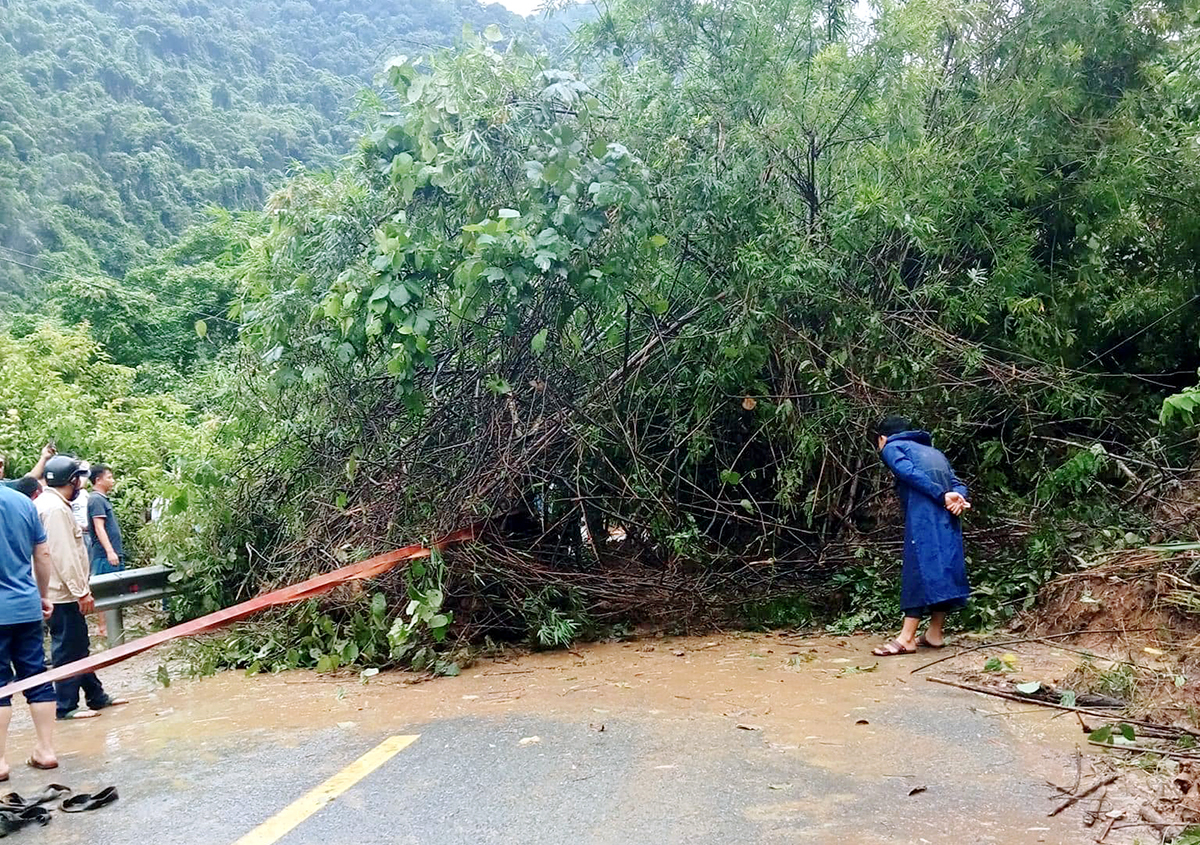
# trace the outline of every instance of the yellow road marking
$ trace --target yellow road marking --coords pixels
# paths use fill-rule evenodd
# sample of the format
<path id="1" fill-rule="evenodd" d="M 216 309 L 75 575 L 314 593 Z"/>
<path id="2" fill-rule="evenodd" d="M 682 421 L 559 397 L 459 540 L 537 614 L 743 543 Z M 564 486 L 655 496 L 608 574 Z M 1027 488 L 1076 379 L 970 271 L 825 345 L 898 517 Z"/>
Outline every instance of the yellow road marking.
<path id="1" fill-rule="evenodd" d="M 418 739 L 419 735 L 400 735 L 390 737 L 320 785 L 238 840 L 234 845 L 272 845 L 308 818 L 320 810 L 402 750 Z"/>

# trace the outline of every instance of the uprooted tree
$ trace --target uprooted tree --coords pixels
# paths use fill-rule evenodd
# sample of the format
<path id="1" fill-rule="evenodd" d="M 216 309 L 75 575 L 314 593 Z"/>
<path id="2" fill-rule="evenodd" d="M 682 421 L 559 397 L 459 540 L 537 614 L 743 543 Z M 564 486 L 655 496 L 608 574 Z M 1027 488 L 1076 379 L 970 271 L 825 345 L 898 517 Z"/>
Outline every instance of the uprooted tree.
<path id="1" fill-rule="evenodd" d="M 578 33 L 578 69 L 561 69 L 492 28 L 455 51 L 389 63 L 390 91 L 352 163 L 333 175 L 297 177 L 268 204 L 271 231 L 248 252 L 235 317 L 242 343 L 214 378 L 213 406 L 223 408 L 242 457 L 228 465 L 237 489 L 204 525 L 186 515 L 192 595 L 210 604 L 404 541 L 486 521 L 485 538 L 385 587 L 411 596 L 410 612 L 474 633 L 533 631 L 546 644 L 568 641 L 589 621 L 704 617 L 729 606 L 831 582 L 861 610 L 879 607 L 876 561 L 890 557 L 887 486 L 865 435 L 873 417 L 903 411 L 927 423 L 975 488 L 979 516 L 971 532 L 976 580 L 995 595 L 978 609 L 996 619 L 1052 569 L 1067 527 L 1083 522 L 1145 523 L 1157 491 L 1192 460 L 1191 431 L 1161 431 L 1154 421 L 1164 397 L 1195 383 L 1200 235 L 1200 160 L 1195 12 L 1189 5 L 1070 0 L 877 3 L 865 22 L 843 2 L 628 0 Z M 388 647 L 370 623 L 378 605 L 343 623 L 305 617 L 314 656 L 334 645 L 338 662 Z M 242 659 L 277 661 L 284 646 L 258 639 Z M 181 470 L 173 493 L 186 497 L 195 483 Z"/>

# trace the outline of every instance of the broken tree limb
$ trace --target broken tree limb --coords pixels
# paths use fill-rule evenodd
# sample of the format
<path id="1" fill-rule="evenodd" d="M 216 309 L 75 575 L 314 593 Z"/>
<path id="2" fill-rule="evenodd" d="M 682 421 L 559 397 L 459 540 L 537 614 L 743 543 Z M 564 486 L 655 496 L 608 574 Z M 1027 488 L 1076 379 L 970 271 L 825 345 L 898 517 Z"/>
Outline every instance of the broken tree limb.
<path id="1" fill-rule="evenodd" d="M 1194 751 L 1188 752 L 1165 749 L 1160 749 L 1142 745 L 1105 743 L 1089 739 L 1087 744 L 1111 750 L 1121 750 L 1136 753 L 1151 753 L 1174 758 L 1200 762 L 1200 754 Z"/>
<path id="2" fill-rule="evenodd" d="M 1164 818 L 1160 814 L 1147 804 L 1143 804 L 1139 811 L 1140 817 L 1153 827 L 1158 830 L 1163 837 L 1163 842 L 1167 841 L 1174 836 L 1170 832 L 1172 828 L 1184 828 L 1188 825 L 1180 822 L 1171 822 Z"/>
<path id="3" fill-rule="evenodd" d="M 1126 718 L 1115 718 L 1113 713 L 1055 703 L 996 689 L 951 680 L 946 678 L 928 677 L 927 681 L 969 691 L 1001 698 L 1008 700 L 1064 711 L 1094 716 L 1112 722 L 1118 722 L 1165 732 L 1174 732 L 1174 736 L 1183 735 L 1200 736 L 1200 735 L 1188 729 L 1162 725 L 1141 720 Z"/>
<path id="4" fill-rule="evenodd" d="M 1067 633 L 1042 636 L 1031 636 L 991 643 L 983 644 L 969 648 L 957 650 L 954 654 L 941 657 L 910 670 L 910 674 L 915 674 L 925 669 L 966 654 L 982 650 L 1026 643 L 1063 639 L 1084 634 L 1095 634 L 1130 633 L 1147 632 L 1153 630 L 1148 628 L 1140 629 L 1113 629 L 1091 630 L 1083 629 Z M 1107 660 L 1111 662 L 1124 663 L 1129 662 L 1118 659 L 1108 658 L 1095 655 L 1099 659 Z"/>
<path id="5" fill-rule="evenodd" d="M 1048 815 L 1048 817 L 1053 817 L 1072 806 L 1079 801 L 1087 797 L 1099 789 L 1115 782 L 1120 776 L 1115 774 L 1108 777 L 1097 782 L 1082 792 L 1072 796 L 1054 809 Z"/>
<path id="6" fill-rule="evenodd" d="M 483 528 L 480 524 L 447 535 L 429 546 L 412 545 L 359 562 L 256 597 L 249 600 L 82 659 L 0 687 L 0 696 L 10 696 L 43 684 L 67 679 L 115 664 L 172 640 L 212 631 L 266 609 L 290 604 L 322 594 L 344 583 L 376 577 L 393 569 L 400 564 L 430 557 L 434 548 L 438 549 L 475 539 Z"/>

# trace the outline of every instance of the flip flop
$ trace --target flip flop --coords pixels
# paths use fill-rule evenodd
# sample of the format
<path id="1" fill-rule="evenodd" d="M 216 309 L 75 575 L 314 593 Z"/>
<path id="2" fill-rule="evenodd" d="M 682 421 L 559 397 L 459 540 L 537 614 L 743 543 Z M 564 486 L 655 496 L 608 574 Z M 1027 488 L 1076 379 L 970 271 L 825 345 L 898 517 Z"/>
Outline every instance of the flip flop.
<path id="1" fill-rule="evenodd" d="M 62 716 L 57 717 L 58 720 L 67 720 L 88 719 L 97 717 L 101 714 L 95 710 L 83 708 L 73 710 Z"/>
<path id="2" fill-rule="evenodd" d="M 34 823 L 44 826 L 50 822 L 51 818 L 51 812 L 44 807 L 36 806 L 26 808 L 16 815 L 20 824 L 24 825 Z"/>
<path id="3" fill-rule="evenodd" d="M 941 649 L 946 647 L 944 640 L 941 644 L 935 645 L 927 640 L 925 634 L 921 634 L 918 639 L 918 646 L 936 650 Z"/>
<path id="4" fill-rule="evenodd" d="M 47 825 L 51 819 L 51 812 L 44 807 L 36 806 L 17 809 L 0 809 L 0 837 L 6 836 L 30 824 Z"/>
<path id="5" fill-rule="evenodd" d="M 36 794 L 28 800 L 26 806 L 39 806 L 50 803 L 71 794 L 73 791 L 70 787 L 60 784 L 52 783 L 44 787 L 42 791 Z"/>
<path id="6" fill-rule="evenodd" d="M 29 767 L 39 770 L 46 771 L 57 769 L 59 765 L 57 761 L 51 764 L 44 763 L 31 756 L 26 762 Z"/>
<path id="7" fill-rule="evenodd" d="M 910 650 L 906 649 L 898 640 L 894 639 L 883 646 L 878 647 L 872 651 L 872 655 L 879 657 L 888 657 L 902 655 L 907 655 L 916 653 L 916 649 Z"/>
<path id="8" fill-rule="evenodd" d="M 72 788 L 59 784 L 51 783 L 31 798 L 27 799 L 14 791 L 0 797 L 0 811 L 19 812 L 53 802 L 71 793 Z"/>
<path id="9" fill-rule="evenodd" d="M 93 711 L 97 711 L 113 707 L 125 705 L 130 703 L 129 699 L 117 698 L 112 698 L 105 704 L 98 707 L 91 708 Z"/>
<path id="10" fill-rule="evenodd" d="M 64 812 L 75 813 L 99 809 L 115 802 L 119 796 L 115 787 L 109 786 L 94 794 L 85 793 L 73 796 L 63 801 L 59 808 Z"/>

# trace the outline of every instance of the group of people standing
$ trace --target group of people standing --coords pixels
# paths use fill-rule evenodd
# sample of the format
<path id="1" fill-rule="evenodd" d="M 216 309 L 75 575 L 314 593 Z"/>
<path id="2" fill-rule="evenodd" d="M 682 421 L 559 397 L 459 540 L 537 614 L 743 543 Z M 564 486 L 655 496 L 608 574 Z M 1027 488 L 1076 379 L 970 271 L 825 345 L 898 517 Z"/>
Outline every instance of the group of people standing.
<path id="1" fill-rule="evenodd" d="M 0 455 L 0 685 L 45 672 L 44 622 L 49 622 L 53 666 L 61 666 L 87 657 L 91 646 L 86 617 L 96 609 L 90 586 L 90 575 L 118 571 L 124 566 L 120 528 L 109 498 L 115 479 L 109 466 L 89 464 L 58 453 L 48 444 L 30 474 L 4 482 L 5 463 Z M 37 769 L 54 769 L 58 764 L 53 748 L 53 721 L 96 717 L 104 709 L 127 702 L 109 695 L 95 674 L 87 674 L 55 683 L 38 685 L 26 692 L 38 740 L 27 764 Z M 8 780 L 10 768 L 4 753 L 11 714 L 11 697 L 0 699 L 0 782 Z M 81 690 L 87 706 L 80 707 Z"/>

